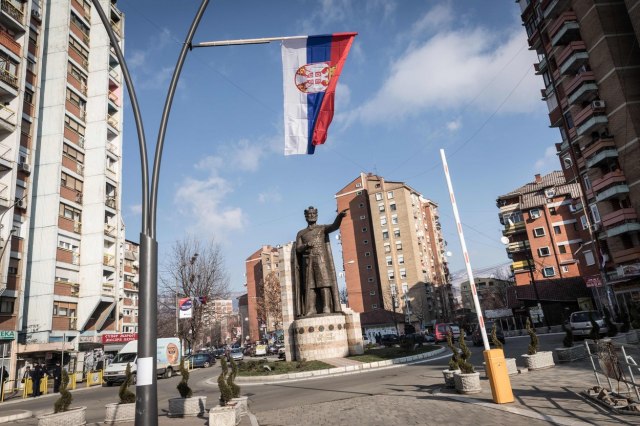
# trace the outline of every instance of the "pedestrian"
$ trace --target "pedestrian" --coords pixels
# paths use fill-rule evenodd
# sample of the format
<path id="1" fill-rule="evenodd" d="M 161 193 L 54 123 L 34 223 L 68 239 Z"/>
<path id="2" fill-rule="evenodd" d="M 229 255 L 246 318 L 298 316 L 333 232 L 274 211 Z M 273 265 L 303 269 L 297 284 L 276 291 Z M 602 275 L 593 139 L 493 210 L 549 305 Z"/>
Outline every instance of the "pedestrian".
<path id="1" fill-rule="evenodd" d="M 61 377 L 62 369 L 59 361 L 56 361 L 56 364 L 53 370 L 53 375 L 54 381 L 53 392 L 58 394 L 59 390 L 61 381 Z"/>
<path id="2" fill-rule="evenodd" d="M 34 368 L 31 372 L 31 376 L 33 384 L 33 397 L 37 397 L 41 395 L 40 390 L 41 379 L 44 375 L 43 369 L 38 362 L 34 362 Z"/>
<path id="3" fill-rule="evenodd" d="M 0 371 L 0 395 L 4 394 L 5 381 L 6 383 L 9 379 L 9 375 L 5 367 L 3 365 Z"/>

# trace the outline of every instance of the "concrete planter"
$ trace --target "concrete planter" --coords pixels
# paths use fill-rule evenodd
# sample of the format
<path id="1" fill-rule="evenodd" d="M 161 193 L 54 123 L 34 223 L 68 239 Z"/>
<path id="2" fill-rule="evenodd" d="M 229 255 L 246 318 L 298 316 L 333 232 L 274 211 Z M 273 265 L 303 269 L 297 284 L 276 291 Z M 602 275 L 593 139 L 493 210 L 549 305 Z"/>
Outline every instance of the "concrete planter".
<path id="1" fill-rule="evenodd" d="M 204 415 L 206 403 L 206 396 L 194 396 L 190 398 L 175 398 L 169 399 L 169 410 L 168 417 L 188 417 Z"/>
<path id="2" fill-rule="evenodd" d="M 76 407 L 64 412 L 44 414 L 44 415 L 37 416 L 38 422 L 38 426 L 78 426 L 86 424 L 85 415 L 86 407 Z"/>
<path id="3" fill-rule="evenodd" d="M 518 374 L 518 370 L 516 362 L 516 358 L 506 358 L 506 362 L 507 370 L 509 376 Z"/>
<path id="4" fill-rule="evenodd" d="M 451 389 L 455 388 L 455 381 L 454 376 L 456 373 L 460 373 L 460 370 L 452 370 L 446 369 L 442 371 L 445 382 L 445 387 L 447 388 L 451 388 Z"/>
<path id="5" fill-rule="evenodd" d="M 555 366 L 553 359 L 553 352 L 549 351 L 542 351 L 532 355 L 527 354 L 522 356 L 524 360 L 525 365 L 530 371 L 543 369 L 550 368 Z"/>
<path id="6" fill-rule="evenodd" d="M 209 426 L 234 426 L 237 424 L 236 413 L 236 408 L 233 406 L 226 405 L 228 406 L 216 406 L 209 410 Z"/>
<path id="7" fill-rule="evenodd" d="M 118 423 L 122 422 L 135 421 L 135 403 L 129 403 L 125 404 L 117 403 L 113 403 L 105 405 L 106 410 L 105 419 L 105 423 L 110 424 Z"/>
<path id="8" fill-rule="evenodd" d="M 455 388 L 458 393 L 465 394 L 472 394 L 481 392 L 480 379 L 480 374 L 477 372 L 473 373 L 454 373 Z"/>
<path id="9" fill-rule="evenodd" d="M 247 415 L 248 411 L 248 397 L 246 396 L 241 396 L 237 398 L 233 398 L 230 400 L 230 404 L 235 404 L 240 415 L 240 417 Z"/>
<path id="10" fill-rule="evenodd" d="M 581 359 L 585 358 L 587 355 L 586 350 L 584 345 L 579 345 L 566 348 L 556 348 L 552 351 L 555 353 L 558 362 L 570 362 Z"/>

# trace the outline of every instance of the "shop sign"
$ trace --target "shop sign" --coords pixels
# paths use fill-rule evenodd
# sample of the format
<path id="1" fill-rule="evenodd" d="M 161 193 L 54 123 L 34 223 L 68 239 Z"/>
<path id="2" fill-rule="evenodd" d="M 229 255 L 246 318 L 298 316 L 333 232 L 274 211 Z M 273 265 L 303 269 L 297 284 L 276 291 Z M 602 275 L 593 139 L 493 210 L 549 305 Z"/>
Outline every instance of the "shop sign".
<path id="1" fill-rule="evenodd" d="M 0 340 L 14 340 L 16 337 L 16 332 L 14 331 L 0 330 Z"/>
<path id="2" fill-rule="evenodd" d="M 104 344 L 121 343 L 125 343 L 139 339 L 137 333 L 119 333 L 117 334 L 106 334 L 102 335 L 102 343 Z"/>
<path id="3" fill-rule="evenodd" d="M 635 263 L 633 264 L 625 265 L 617 267 L 617 273 L 618 277 L 626 277 L 640 275 L 640 263 Z"/>
<path id="4" fill-rule="evenodd" d="M 79 343 L 98 343 L 97 336 L 79 336 Z"/>
<path id="5" fill-rule="evenodd" d="M 587 288 L 598 287 L 602 287 L 603 283 L 600 275 L 593 275 L 585 277 L 585 283 Z"/>

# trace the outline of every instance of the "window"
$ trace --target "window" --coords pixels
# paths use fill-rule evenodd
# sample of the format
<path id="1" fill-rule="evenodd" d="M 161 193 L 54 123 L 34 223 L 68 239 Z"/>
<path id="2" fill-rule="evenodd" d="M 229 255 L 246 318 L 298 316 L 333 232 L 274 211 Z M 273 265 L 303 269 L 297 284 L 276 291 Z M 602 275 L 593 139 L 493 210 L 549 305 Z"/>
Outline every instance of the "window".
<path id="1" fill-rule="evenodd" d="M 559 253 L 563 254 L 567 252 L 566 247 L 567 246 L 563 244 L 558 246 L 559 252 Z"/>
<path id="2" fill-rule="evenodd" d="M 9 57 L 2 53 L 1 55 L 0 53 L 0 69 L 7 72 L 8 73 L 15 78 L 16 75 L 17 77 L 17 64 L 11 59 Z"/>
<path id="3" fill-rule="evenodd" d="M 69 61 L 67 68 L 67 73 L 71 75 L 76 80 L 81 83 L 81 86 L 85 87 L 87 83 L 87 75 L 78 68 L 71 63 Z"/>
<path id="4" fill-rule="evenodd" d="M 386 256 L 386 264 L 387 266 L 391 266 L 393 265 L 393 261 L 391 256 Z"/>
<path id="5" fill-rule="evenodd" d="M 386 216 L 382 216 L 380 219 L 381 226 L 383 226 L 387 225 L 387 218 Z"/>
<path id="6" fill-rule="evenodd" d="M 378 305 L 377 304 L 372 304 L 371 306 L 373 310 L 374 308 L 374 310 L 378 308 Z"/>
<path id="7" fill-rule="evenodd" d="M 385 240 L 389 238 L 389 232 L 387 230 L 383 230 L 385 231 L 382 231 L 382 235 Z"/>
<path id="8" fill-rule="evenodd" d="M 558 235 L 562 233 L 561 231 L 561 227 L 557 225 L 555 225 L 553 226 L 554 234 Z"/>
<path id="9" fill-rule="evenodd" d="M 401 254 L 397 256 L 398 265 L 399 264 L 404 264 L 404 255 Z"/>
<path id="10" fill-rule="evenodd" d="M 538 228 L 534 228 L 534 236 L 536 237 L 540 237 L 545 235 L 545 231 L 544 228 L 540 227 Z"/>
<path id="11" fill-rule="evenodd" d="M 362 183 L 356 183 L 355 186 L 356 188 L 360 188 L 362 187 Z"/>
<path id="12" fill-rule="evenodd" d="M 368 240 L 363 240 L 363 244 L 366 244 L 364 245 L 368 244 Z"/>
<path id="13" fill-rule="evenodd" d="M 377 193 L 375 194 L 375 198 L 377 201 L 381 201 L 383 197 L 382 194 L 383 193 Z"/>
<path id="14" fill-rule="evenodd" d="M 385 243 L 384 245 L 384 249 L 385 253 L 390 253 L 391 251 L 390 247 L 390 243 Z"/>
<path id="15" fill-rule="evenodd" d="M 401 235 L 400 230 L 401 229 L 395 228 L 394 231 L 394 237 L 396 238 L 400 238 Z"/>
<path id="16" fill-rule="evenodd" d="M 391 220 L 392 224 L 398 224 L 398 218 L 397 214 L 393 214 Z"/>
<path id="17" fill-rule="evenodd" d="M 595 264 L 595 260 L 594 255 L 592 251 L 585 251 L 584 254 L 585 261 L 588 267 Z"/>
<path id="18" fill-rule="evenodd" d="M 584 214 L 583 216 L 580 217 L 581 225 L 582 225 L 582 229 L 584 230 L 588 229 L 589 226 L 587 218 Z"/>
<path id="19" fill-rule="evenodd" d="M 61 203 L 59 207 L 59 216 L 72 220 L 77 221 L 81 221 L 81 217 L 82 213 L 81 210 L 77 209 L 74 208 L 65 204 Z"/>
<path id="20" fill-rule="evenodd" d="M 78 107 L 81 111 L 82 114 L 85 111 L 86 107 L 86 101 L 83 99 L 77 94 L 68 88 L 67 87 L 66 94 L 66 99 L 72 104 Z"/>
<path id="21" fill-rule="evenodd" d="M 81 192 L 83 188 L 83 182 L 63 172 L 61 174 L 61 185 L 67 188 L 69 188 Z"/>
<path id="22" fill-rule="evenodd" d="M 363 227 L 362 230 L 363 233 L 366 233 L 367 232 L 367 228 L 365 227 Z"/>
<path id="23" fill-rule="evenodd" d="M 366 265 L 366 269 L 369 270 L 373 269 L 372 268 L 372 266 L 370 265 Z"/>
<path id="24" fill-rule="evenodd" d="M 396 204 L 394 203 L 389 205 L 390 209 L 390 211 L 396 211 L 397 209 Z"/>
<path id="25" fill-rule="evenodd" d="M 374 278 L 368 278 L 368 282 L 374 282 Z"/>
<path id="26" fill-rule="evenodd" d="M 388 271 L 388 276 L 389 280 L 394 280 L 395 278 L 395 272 L 392 270 L 388 270 L 387 273 Z"/>
<path id="27" fill-rule="evenodd" d="M 387 194 L 387 198 L 389 199 L 393 199 L 394 197 L 393 191 L 388 191 Z"/>
<path id="28" fill-rule="evenodd" d="M 372 254 L 369 252 L 365 252 L 364 255 L 366 257 L 368 257 Z"/>
<path id="29" fill-rule="evenodd" d="M 538 255 L 542 257 L 549 256 L 550 256 L 550 252 L 549 247 L 540 247 L 542 248 L 538 248 Z"/>
<path id="30" fill-rule="evenodd" d="M 8 274 L 11 275 L 17 275 L 18 272 L 18 268 L 13 266 L 9 266 L 8 269 Z"/>
<path id="31" fill-rule="evenodd" d="M 385 208 L 384 204 L 379 204 L 378 207 L 380 212 L 384 212 L 385 210 Z"/>
<path id="32" fill-rule="evenodd" d="M 0 297 L 0 313 L 7 313 L 12 314 L 14 310 L 14 304 L 15 300 L 14 298 Z"/>
<path id="33" fill-rule="evenodd" d="M 601 220 L 598 208 L 596 204 L 592 204 L 591 206 L 590 204 L 591 217 L 593 221 L 593 223 L 599 223 L 602 221 Z"/>
<path id="34" fill-rule="evenodd" d="M 555 271 L 554 267 L 545 267 L 543 270 L 543 275 L 546 277 L 550 277 L 555 276 Z"/>
<path id="35" fill-rule="evenodd" d="M 63 155 L 73 159 L 77 162 L 83 164 L 84 162 L 84 154 L 79 151 L 76 149 L 70 146 L 65 143 L 64 145 L 63 143 Z"/>
<path id="36" fill-rule="evenodd" d="M 371 290 L 370 293 L 371 296 L 374 296 L 376 294 L 375 290 Z"/>
<path id="37" fill-rule="evenodd" d="M 552 215 L 556 215 L 557 213 L 556 208 L 554 207 L 549 207 L 549 213 Z"/>
<path id="38" fill-rule="evenodd" d="M 86 135 L 85 134 L 85 130 L 84 126 L 73 120 L 67 115 L 65 115 L 65 127 L 66 127 L 82 136 Z"/>
<path id="39" fill-rule="evenodd" d="M 362 195 L 362 191 L 358 191 L 357 190 L 356 195 Z"/>
<path id="40" fill-rule="evenodd" d="M 406 279 L 407 277 L 406 269 L 402 268 L 401 267 L 400 272 L 399 270 L 401 279 Z M 403 284 L 403 289 L 404 291 L 404 286 L 407 284 Z M 406 294 L 406 291 L 405 292 Z"/>
<path id="41" fill-rule="evenodd" d="M 360 203 L 359 206 L 360 208 L 364 208 L 364 203 Z"/>
<path id="42" fill-rule="evenodd" d="M 365 220 L 366 218 L 366 216 L 365 215 L 361 215 L 360 218 L 360 220 Z"/>
<path id="43" fill-rule="evenodd" d="M 530 216 L 532 219 L 536 219 L 540 217 L 541 215 L 540 210 L 538 209 L 533 209 L 531 210 L 530 211 Z"/>
<path id="44" fill-rule="evenodd" d="M 396 250 L 402 250 L 402 242 L 400 241 L 396 241 Z"/>
<path id="45" fill-rule="evenodd" d="M 561 267 L 562 271 L 562 272 L 567 273 L 569 272 L 569 267 L 566 265 L 564 265 Z"/>

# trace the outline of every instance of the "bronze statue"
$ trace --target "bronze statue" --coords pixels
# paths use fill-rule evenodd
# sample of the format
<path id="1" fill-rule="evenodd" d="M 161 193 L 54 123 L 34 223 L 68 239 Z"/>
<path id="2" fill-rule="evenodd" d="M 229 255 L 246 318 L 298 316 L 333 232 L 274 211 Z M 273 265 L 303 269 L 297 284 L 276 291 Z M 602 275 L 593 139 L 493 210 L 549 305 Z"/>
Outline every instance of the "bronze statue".
<path id="1" fill-rule="evenodd" d="M 294 246 L 294 254 L 293 258 L 294 264 L 293 272 L 296 310 L 296 317 L 341 312 L 336 276 L 329 238 L 329 234 L 339 229 L 342 219 L 346 216 L 348 209 L 341 211 L 331 225 L 316 225 L 318 214 L 316 208 L 310 206 L 304 213 L 308 226 L 298 232 Z"/>

